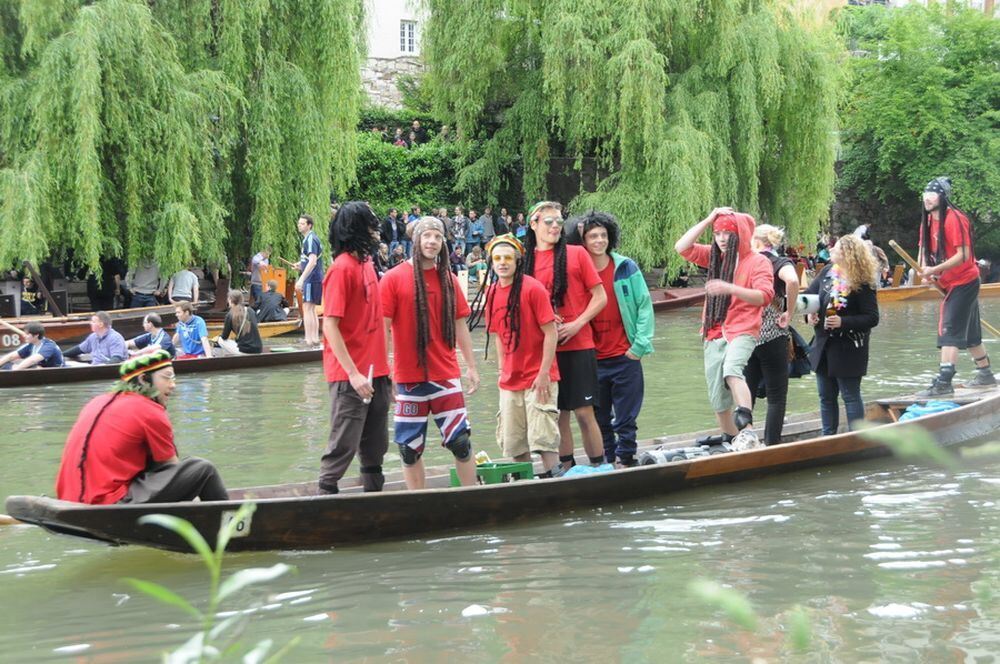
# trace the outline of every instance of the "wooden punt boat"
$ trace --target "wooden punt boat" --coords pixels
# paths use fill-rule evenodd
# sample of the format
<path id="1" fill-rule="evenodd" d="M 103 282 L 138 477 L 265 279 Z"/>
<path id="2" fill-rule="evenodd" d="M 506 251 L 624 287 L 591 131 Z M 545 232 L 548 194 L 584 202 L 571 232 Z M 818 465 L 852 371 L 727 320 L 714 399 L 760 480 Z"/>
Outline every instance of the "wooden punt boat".
<path id="1" fill-rule="evenodd" d="M 270 338 L 293 332 L 300 328 L 302 324 L 302 319 L 290 319 L 285 321 L 277 321 L 262 323 L 258 323 L 258 331 L 262 339 Z M 207 322 L 207 328 L 210 337 L 220 335 L 224 326 L 224 322 Z"/>
<path id="2" fill-rule="evenodd" d="M 44 326 L 47 337 L 60 344 L 78 343 L 91 333 L 90 324 L 91 311 L 61 317 L 39 316 L 23 317 L 15 319 L 6 319 L 7 322 L 23 330 L 28 323 L 37 322 Z M 107 312 L 112 318 L 112 327 L 128 339 L 143 333 L 142 323 L 145 316 L 150 313 L 156 313 L 160 315 L 165 325 L 176 323 L 176 318 L 173 305 L 160 305 L 150 307 L 113 310 Z M 23 345 L 23 341 L 19 336 L 8 329 L 0 329 L 0 355 Z"/>
<path id="3" fill-rule="evenodd" d="M 670 310 L 699 305 L 705 300 L 705 292 L 703 288 L 661 288 L 650 290 L 654 310 Z"/>
<path id="4" fill-rule="evenodd" d="M 878 302 L 882 304 L 894 302 L 929 301 L 941 300 L 941 295 L 937 290 L 926 284 L 921 285 L 892 287 L 882 288 L 877 291 Z M 980 297 L 1000 297 L 1000 283 L 993 283 L 989 284 L 982 284 L 980 288 Z"/>
<path id="5" fill-rule="evenodd" d="M 176 361 L 173 366 L 177 374 L 188 374 L 224 371 L 238 371 L 243 369 L 258 368 L 320 361 L 322 350 L 286 350 L 275 348 L 265 348 L 263 353 Z M 26 387 L 99 380 L 115 380 L 119 375 L 119 363 L 106 365 L 52 368 L 43 368 L 20 371 L 0 371 L 0 388 Z"/>
<path id="6" fill-rule="evenodd" d="M 408 492 L 400 481 L 388 482 L 381 493 L 361 493 L 356 481 L 343 481 L 340 495 L 319 496 L 314 482 L 232 490 L 230 501 L 131 505 L 93 506 L 34 496 L 13 496 L 6 499 L 6 512 L 15 519 L 57 532 L 119 544 L 131 543 L 178 551 L 189 551 L 180 538 L 162 528 L 137 524 L 138 517 L 158 512 L 185 518 L 212 544 L 221 523 L 232 518 L 242 501 L 255 501 L 256 511 L 229 542 L 229 550 L 306 550 L 392 539 L 422 537 L 442 531 L 480 529 L 563 511 L 628 501 L 711 484 L 728 483 L 778 473 L 892 455 L 891 448 L 869 437 L 851 432 L 818 438 L 819 422 L 815 415 L 795 418 L 787 426 L 787 443 L 766 448 L 565 478 L 448 488 L 446 475 L 432 475 L 425 490 Z M 963 391 L 955 396 L 961 407 L 921 418 L 914 423 L 931 434 L 946 449 L 985 440 L 1000 427 L 1000 391 Z M 920 400 L 913 397 L 871 402 L 866 417 L 882 429 L 900 428 L 896 421 L 902 408 Z M 696 434 L 686 434 L 647 442 L 675 446 L 689 445 Z"/>

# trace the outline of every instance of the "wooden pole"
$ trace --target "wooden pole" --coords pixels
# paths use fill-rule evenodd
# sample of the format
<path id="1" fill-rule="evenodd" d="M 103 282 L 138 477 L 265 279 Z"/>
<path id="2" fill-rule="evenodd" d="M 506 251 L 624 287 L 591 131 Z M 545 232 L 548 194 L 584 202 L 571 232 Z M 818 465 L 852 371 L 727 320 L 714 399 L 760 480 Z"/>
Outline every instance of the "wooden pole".
<path id="1" fill-rule="evenodd" d="M 890 245 L 917 274 L 921 270 L 915 260 L 894 240 L 889 240 Z M 986 328 L 997 337 L 1000 338 L 1000 330 L 981 318 L 980 319 L 981 325 Z M 948 293 L 935 281 L 930 281 L 931 285 L 944 297 Z"/>
<path id="2" fill-rule="evenodd" d="M 30 261 L 26 260 L 22 263 L 29 271 L 35 283 L 47 301 L 54 316 L 61 317 L 64 315 L 55 300 L 42 281 L 38 273 L 33 265 Z"/>
<path id="3" fill-rule="evenodd" d="M 0 318 L 0 325 L 22 336 L 26 336 L 26 332 L 4 320 L 4 319 Z"/>

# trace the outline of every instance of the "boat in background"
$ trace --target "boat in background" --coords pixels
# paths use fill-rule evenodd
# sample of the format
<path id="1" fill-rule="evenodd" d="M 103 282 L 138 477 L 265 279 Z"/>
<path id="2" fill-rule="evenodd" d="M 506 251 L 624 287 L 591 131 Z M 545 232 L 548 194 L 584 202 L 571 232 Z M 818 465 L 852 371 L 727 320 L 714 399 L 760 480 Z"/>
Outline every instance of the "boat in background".
<path id="1" fill-rule="evenodd" d="M 46 315 L 23 317 L 4 321 L 23 330 L 26 325 L 33 322 L 41 323 L 44 327 L 46 336 L 61 345 L 80 343 L 91 333 L 90 320 L 93 312 L 88 311 L 71 314 L 58 318 Z M 164 325 L 173 325 L 176 321 L 174 305 L 169 304 L 138 308 L 110 310 L 106 312 L 112 317 L 112 327 L 127 339 L 143 333 L 142 323 L 145 316 L 150 313 L 155 313 L 160 315 Z M 0 331 L 0 354 L 16 349 L 25 343 L 21 337 L 5 326 Z"/>
<path id="2" fill-rule="evenodd" d="M 686 287 L 688 288 L 661 288 L 651 289 L 650 293 L 654 310 L 661 311 L 678 309 L 703 304 L 705 297 L 705 292 L 704 288 Z"/>

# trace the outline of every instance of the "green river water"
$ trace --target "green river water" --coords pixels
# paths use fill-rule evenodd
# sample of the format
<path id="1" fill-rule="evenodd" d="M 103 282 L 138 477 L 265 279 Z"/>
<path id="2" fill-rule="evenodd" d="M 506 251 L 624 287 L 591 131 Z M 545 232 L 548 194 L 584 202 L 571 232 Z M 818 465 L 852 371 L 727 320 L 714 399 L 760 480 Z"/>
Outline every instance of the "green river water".
<path id="1" fill-rule="evenodd" d="M 976 458 L 957 472 L 889 459 L 809 471 L 568 513 L 504 527 L 318 552 L 232 554 L 226 570 L 287 562 L 298 571 L 239 597 L 223 608 L 251 612 L 244 641 L 301 639 L 286 661 L 440 661 L 452 655 L 465 661 L 571 660 L 618 661 L 1000 662 L 1000 511 L 1000 460 Z M 207 596 L 206 574 L 196 557 L 132 547 L 111 547 L 20 526 L 0 528 L 0 661 L 151 662 L 196 631 L 185 614 L 131 591 L 122 577 L 148 578 L 200 602 Z M 169 408 L 182 455 L 201 455 L 216 462 L 229 486 L 313 480 L 328 428 L 328 396 L 319 366 L 182 377 Z M 51 493 L 63 441 L 80 407 L 108 384 L 90 383 L 0 393 L 0 495 Z M 640 437 L 707 428 L 713 420 L 705 395 L 696 310 L 658 315 L 656 353 L 644 361 L 647 389 Z M 882 324 L 874 331 L 871 370 L 862 387 L 867 398 L 910 392 L 928 382 L 937 364 L 933 333 L 936 303 L 884 306 Z M 749 598 L 760 621 L 751 633 L 687 592 L 690 580 L 701 577 L 717 581 Z M 494 363 L 479 363 L 486 385 L 469 403 L 476 446 L 499 456 L 491 434 L 497 404 Z M 808 654 L 795 656 L 786 643 L 794 606 L 803 607 L 813 633 Z M 791 381 L 789 414 L 816 410 L 815 383 L 809 378 Z M 451 454 L 429 445 L 430 463 L 448 463 Z M 983 317 L 996 322 L 1000 307 L 987 299 Z M 970 375 L 968 356 L 962 357 L 958 381 Z M 397 470 L 399 461 L 391 450 L 386 469 Z M 987 345 L 1000 361 L 997 342 Z M 763 423 L 764 403 L 755 415 Z"/>

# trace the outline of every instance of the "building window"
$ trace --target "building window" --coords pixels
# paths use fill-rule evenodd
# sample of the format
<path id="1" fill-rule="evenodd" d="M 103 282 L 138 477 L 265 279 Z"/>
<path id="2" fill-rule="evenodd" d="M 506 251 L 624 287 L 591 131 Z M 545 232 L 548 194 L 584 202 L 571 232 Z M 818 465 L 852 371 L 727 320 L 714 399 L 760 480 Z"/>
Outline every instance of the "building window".
<path id="1" fill-rule="evenodd" d="M 400 51 L 404 53 L 416 53 L 416 21 L 401 20 L 400 23 Z"/>

